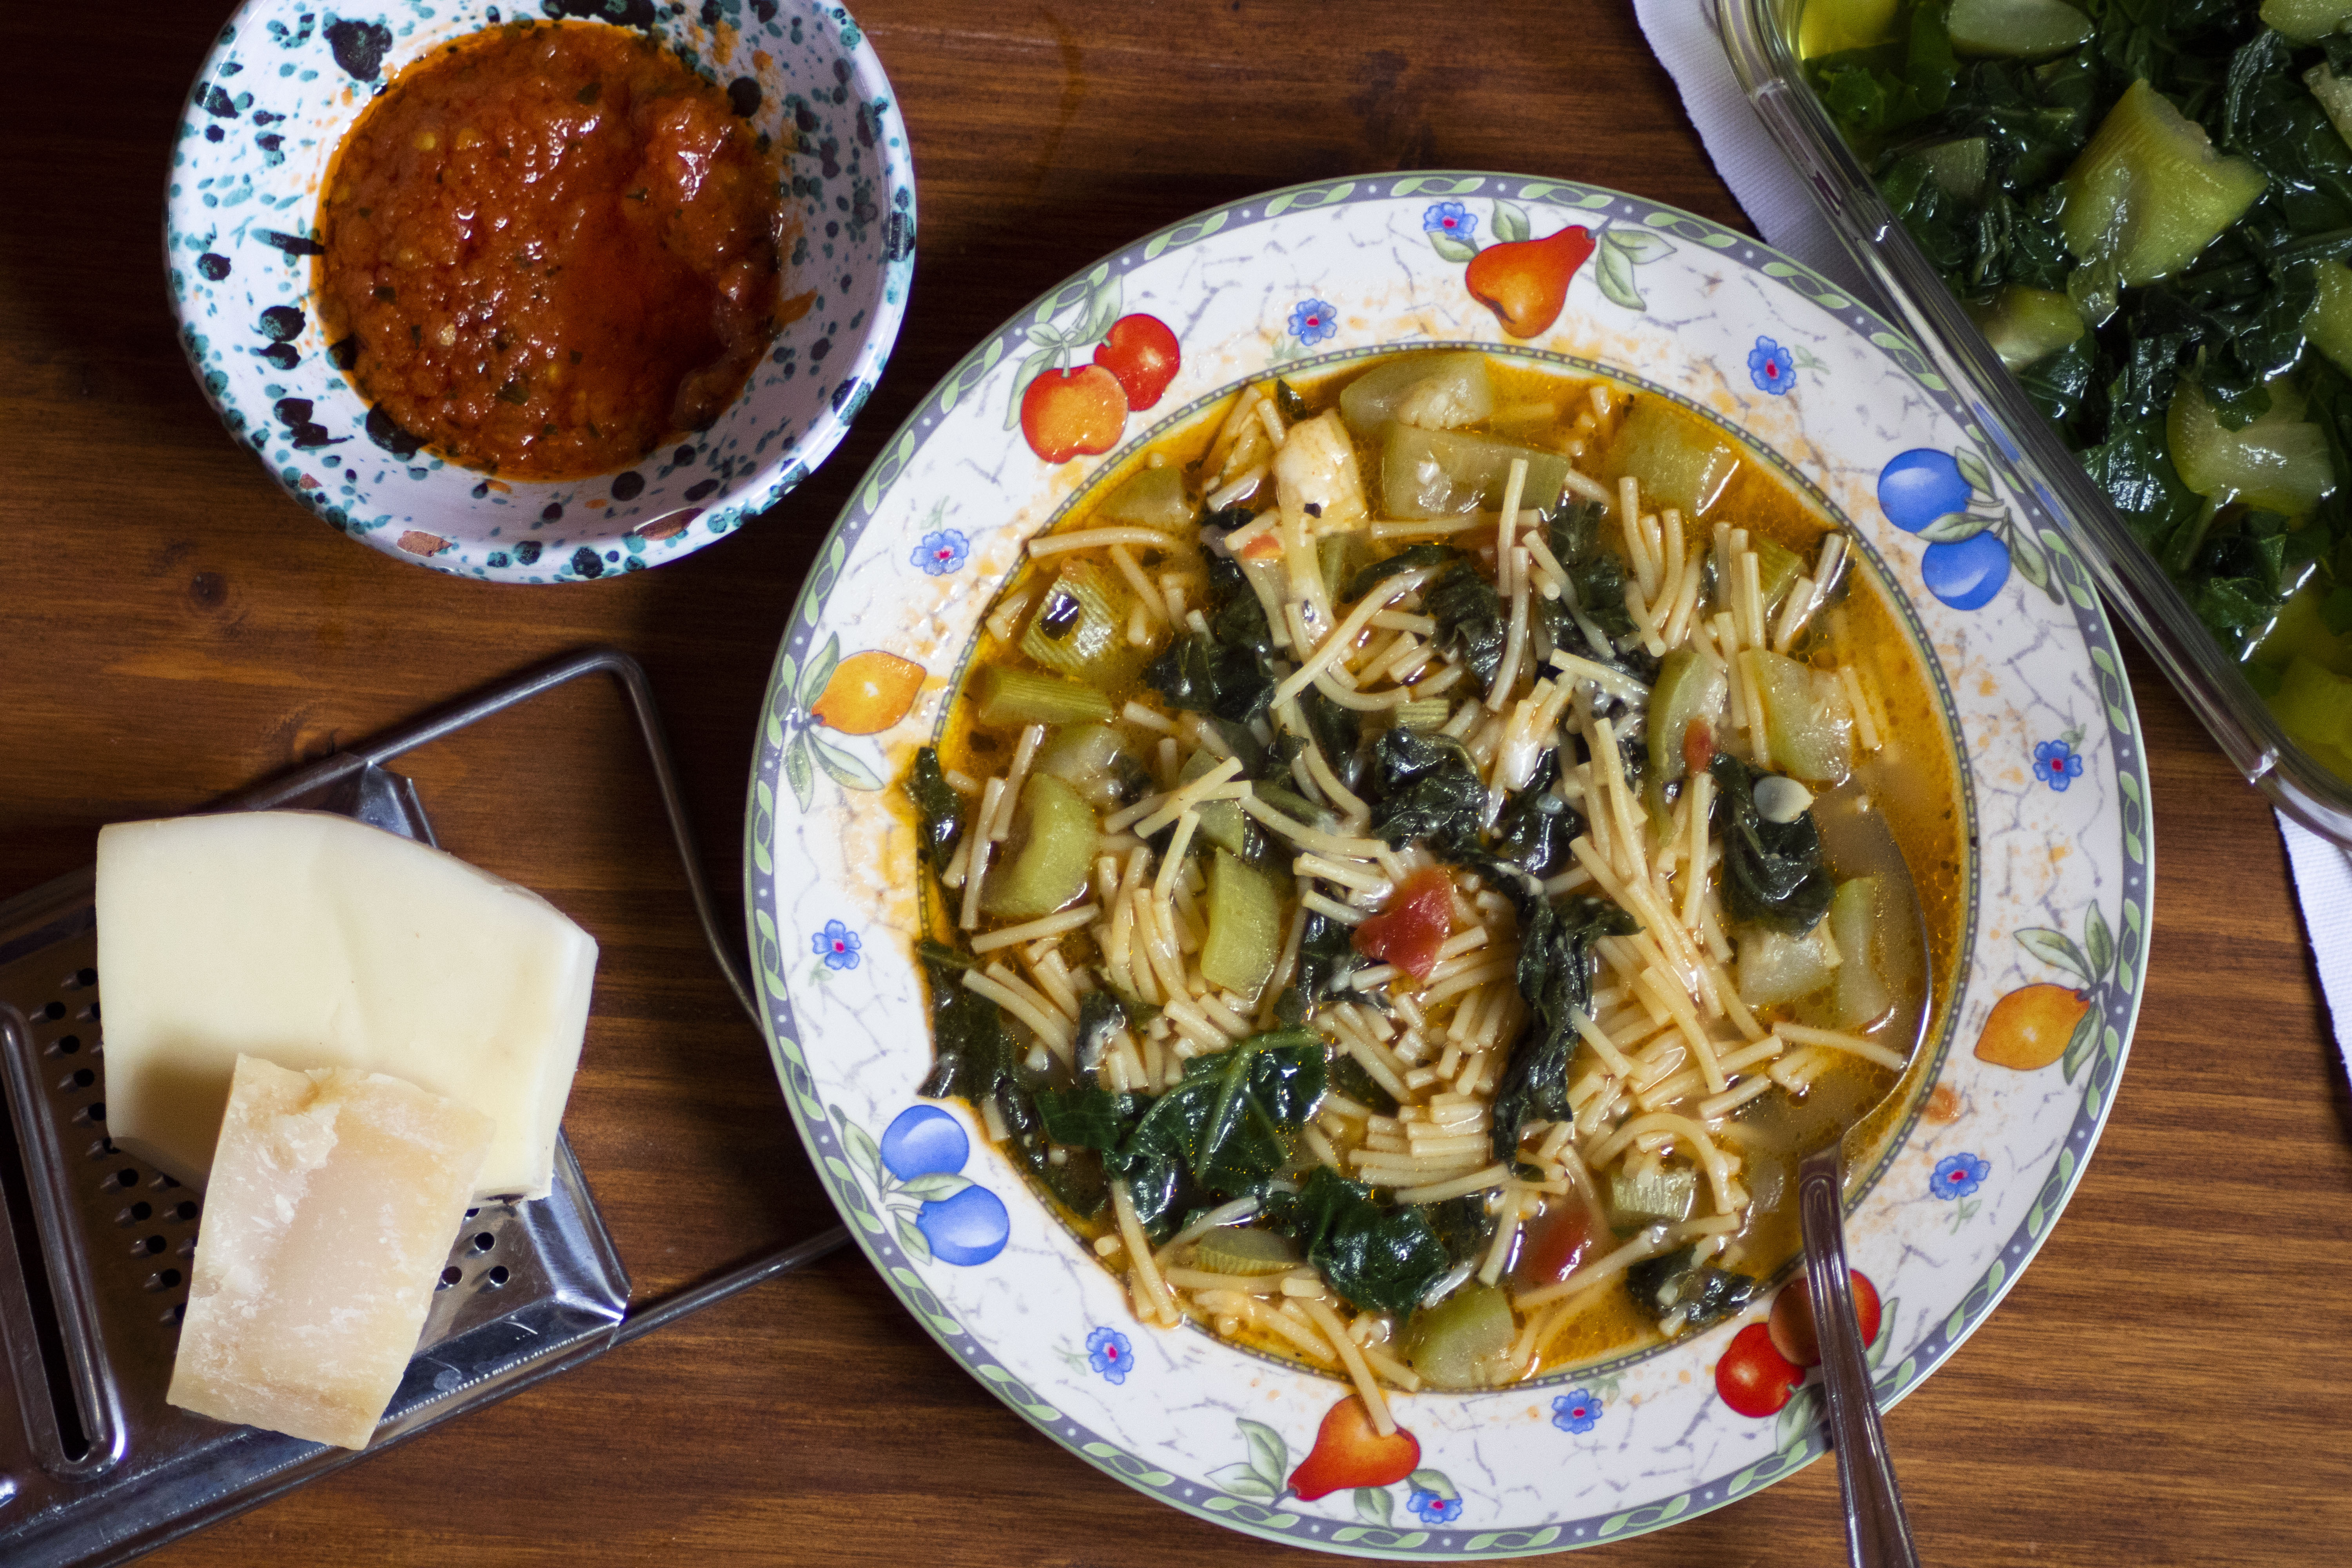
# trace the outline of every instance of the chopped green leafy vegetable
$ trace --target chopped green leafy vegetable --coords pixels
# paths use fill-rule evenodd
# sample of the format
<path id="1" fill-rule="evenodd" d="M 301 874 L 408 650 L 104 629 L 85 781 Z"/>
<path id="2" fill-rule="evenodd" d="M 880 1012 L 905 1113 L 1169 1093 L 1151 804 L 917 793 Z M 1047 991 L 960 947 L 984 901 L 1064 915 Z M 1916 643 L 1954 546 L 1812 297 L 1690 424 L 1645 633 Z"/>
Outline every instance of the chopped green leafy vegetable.
<path id="1" fill-rule="evenodd" d="M 1298 693 L 1298 702 L 1309 732 L 1326 762 L 1342 784 L 1353 791 L 1362 779 L 1363 764 L 1360 752 L 1362 725 L 1355 711 L 1331 700 L 1311 685 Z"/>
<path id="2" fill-rule="evenodd" d="M 1548 748 L 1527 786 L 1510 797 L 1496 819 L 1490 847 L 1497 858 L 1509 862 L 1541 879 L 1565 869 L 1572 857 L 1569 846 L 1584 829 L 1584 818 L 1576 809 L 1552 793 L 1551 787 L 1560 770 L 1558 750 Z"/>
<path id="3" fill-rule="evenodd" d="M 1335 1290 L 1360 1309 L 1391 1311 L 1404 1321 L 1434 1283 L 1452 1266 L 1449 1253 L 1421 1206 L 1386 1206 L 1375 1201 L 1371 1190 L 1318 1163 L 1297 1194 L 1276 1194 L 1266 1205 L 1269 1225 L 1306 1247 L 1308 1258 Z"/>
<path id="4" fill-rule="evenodd" d="M 1318 1037 L 1302 1027 L 1254 1035 L 1223 1052 L 1191 1058 L 1182 1081 L 1159 1097 L 1113 1096 L 1099 1089 L 1082 1089 L 1038 1101 L 1056 1141 L 1102 1152 L 1107 1169 L 1126 1180 L 1140 1222 L 1158 1237 L 1189 1197 L 1218 1201 L 1260 1191 L 1292 1159 L 1292 1138 L 1322 1097 L 1327 1080 L 1326 1048 Z"/>
<path id="5" fill-rule="evenodd" d="M 1434 643 L 1456 655 L 1470 669 L 1479 687 L 1490 685 L 1500 665 L 1507 637 L 1507 616 L 1493 583 L 1466 559 L 1457 562 L 1424 589 L 1423 601 L 1427 612 L 1439 623 Z"/>
<path id="6" fill-rule="evenodd" d="M 1034 1096 L 1045 1133 L 1057 1144 L 1105 1152 L 1118 1150 L 1132 1130 L 1143 1100 L 1133 1094 L 1117 1094 L 1088 1085 L 1066 1089 L 1044 1089 Z"/>
<path id="7" fill-rule="evenodd" d="M 1498 1226 L 1498 1216 L 1489 1212 L 1484 1194 L 1470 1194 L 1422 1206 L 1425 1218 L 1447 1253 L 1453 1266 L 1481 1260 Z"/>
<path id="8" fill-rule="evenodd" d="M 964 1097 L 976 1105 L 996 1094 L 1007 1083 L 1017 1085 L 1018 1047 L 1004 1025 L 1000 1008 L 961 984 L 962 972 L 977 966 L 972 959 L 938 942 L 926 941 L 917 950 L 929 987 L 936 1061 L 918 1091 L 927 1098 Z"/>
<path id="9" fill-rule="evenodd" d="M 1245 650 L 1219 644 L 1213 637 L 1194 633 L 1175 641 L 1142 671 L 1142 679 L 1174 708 L 1243 722 L 1263 711 L 1271 700 L 1276 681 L 1261 671 L 1259 661 Z"/>
<path id="10" fill-rule="evenodd" d="M 1107 989 L 1097 989 L 1081 997 L 1075 1047 L 1075 1060 L 1080 1073 L 1090 1074 L 1096 1071 L 1112 1037 L 1129 1025 L 1126 1006 Z"/>
<path id="11" fill-rule="evenodd" d="M 929 993 L 936 1061 L 918 1091 L 928 1098 L 962 1097 L 976 1106 L 993 1101 L 1008 1131 L 1013 1147 L 1034 1175 L 1076 1215 L 1087 1219 L 1099 1213 L 1108 1197 L 1100 1159 L 1067 1155 L 1059 1164 L 1048 1158 L 1053 1142 L 1060 1142 L 1047 1131 L 1035 1091 L 1020 1061 L 1022 1051 L 995 1004 L 961 985 L 961 973 L 974 966 L 972 959 L 938 943 L 925 941 L 918 950 Z"/>
<path id="12" fill-rule="evenodd" d="M 1328 997 L 1345 985 L 1349 976 L 1365 962 L 1351 946 L 1349 927 L 1311 910 L 1302 926 L 1297 989 L 1311 1005 Z"/>
<path id="13" fill-rule="evenodd" d="M 1270 668 L 1275 650 L 1263 604 L 1245 581 L 1242 568 L 1227 557 L 1206 548 L 1200 552 L 1208 577 L 1208 634 L 1194 632 L 1179 638 L 1143 669 L 1142 679 L 1176 709 L 1212 715 L 1239 725 L 1264 710 L 1271 700 L 1276 681 Z"/>
<path id="14" fill-rule="evenodd" d="M 1335 1053 L 1330 1068 L 1330 1082 L 1333 1089 L 1379 1115 L 1394 1115 L 1398 1102 L 1353 1056 Z"/>
<path id="15" fill-rule="evenodd" d="M 1442 857 L 1454 858 L 1477 850 L 1479 827 L 1486 803 L 1486 790 L 1466 751 L 1448 736 L 1392 728 L 1375 740 L 1370 783 L 1375 799 L 1370 831 L 1395 847 L 1423 838 Z"/>
<path id="16" fill-rule="evenodd" d="M 1263 660 L 1271 658 L 1275 650 L 1270 628 L 1263 603 L 1247 584 L 1242 568 L 1228 557 L 1205 549 L 1201 552 L 1208 577 L 1209 618 L 1212 633 L 1221 646 L 1244 651 Z"/>
<path id="17" fill-rule="evenodd" d="M 1681 1313 L 1683 1332 L 1698 1331 L 1742 1311 L 1761 1289 L 1761 1280 L 1700 1260 L 1696 1245 L 1633 1265 L 1627 1271 L 1628 1290 L 1635 1301 L 1661 1321 Z"/>
<path id="18" fill-rule="evenodd" d="M 1608 900 L 1588 896 L 1549 898 L 1521 879 L 1500 879 L 1517 903 L 1520 931 L 1516 983 L 1533 1016 L 1515 1043 L 1495 1089 L 1492 1110 L 1492 1143 L 1497 1160 L 1515 1161 L 1524 1126 L 1532 1120 L 1563 1120 L 1569 1116 L 1568 1075 L 1579 1041 L 1577 1016 L 1589 1013 L 1591 999 L 1591 942 L 1601 936 L 1630 934 L 1638 928 L 1631 915 Z"/>
<path id="19" fill-rule="evenodd" d="M 1751 795 L 1759 772 L 1729 753 L 1719 753 L 1709 765 L 1717 792 L 1715 805 L 1724 846 L 1722 890 L 1726 909 L 1735 922 L 1758 924 L 1795 934 L 1810 931 L 1827 912 L 1835 891 L 1810 809 L 1788 823 L 1771 822 L 1757 809 Z"/>
<path id="20" fill-rule="evenodd" d="M 918 751 L 903 786 L 918 815 L 918 855 L 935 867 L 945 866 L 961 835 L 962 800 L 946 782 L 935 748 L 925 746 Z"/>
<path id="21" fill-rule="evenodd" d="M 1423 567 L 1445 565 L 1461 558 L 1461 552 L 1451 546 L 1434 543 L 1416 544 L 1360 570 L 1345 585 L 1341 597 L 1349 602 L 1358 600 L 1389 578 L 1408 571 Z"/>

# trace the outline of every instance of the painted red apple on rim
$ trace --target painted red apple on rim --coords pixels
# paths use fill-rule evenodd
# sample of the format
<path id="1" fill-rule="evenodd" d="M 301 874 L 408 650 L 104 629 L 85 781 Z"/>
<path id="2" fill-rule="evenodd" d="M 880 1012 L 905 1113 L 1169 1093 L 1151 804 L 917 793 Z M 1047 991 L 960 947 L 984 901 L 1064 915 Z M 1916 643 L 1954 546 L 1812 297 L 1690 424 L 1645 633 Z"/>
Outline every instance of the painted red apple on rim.
<path id="1" fill-rule="evenodd" d="M 1801 1272 L 1778 1295 L 1769 1318 L 1769 1329 L 1774 1346 L 1794 1365 L 1810 1368 L 1820 1363 L 1821 1354 L 1818 1334 L 1811 1305 L 1809 1279 Z M 1876 1341 L 1882 1319 L 1882 1306 L 1874 1286 L 1858 1270 L 1848 1271 L 1862 1343 L 1866 1347 Z"/>
<path id="2" fill-rule="evenodd" d="M 1803 1371 L 1786 1358 L 1774 1343 L 1766 1323 L 1750 1323 L 1739 1331 L 1718 1361 L 1716 1371 L 1717 1389 L 1725 1403 L 1738 1415 L 1759 1418 L 1779 1413 L 1788 1403 L 1805 1376 Z"/>
<path id="3" fill-rule="evenodd" d="M 1074 370 L 1050 370 L 1038 374 L 1023 393 L 1020 404 L 1020 420 L 1025 439 L 1039 457 L 1050 463 L 1061 463 L 1081 454 L 1091 455 L 1109 451 L 1122 434 L 1129 407 L 1124 390 L 1115 374 L 1098 364 Z"/>
<path id="4" fill-rule="evenodd" d="M 1181 348 L 1174 331 L 1161 320 L 1145 313 L 1120 313 L 1120 282 L 1103 267 L 1089 279 L 1074 321 L 1065 324 L 1044 316 L 1026 330 L 1033 349 L 1016 374 L 1006 426 L 1018 423 L 1033 452 L 1050 464 L 1109 451 L 1123 436 L 1129 412 L 1150 408 L 1160 400 L 1181 365 Z M 1090 349 L 1092 363 L 1072 367 L 1071 360 Z"/>

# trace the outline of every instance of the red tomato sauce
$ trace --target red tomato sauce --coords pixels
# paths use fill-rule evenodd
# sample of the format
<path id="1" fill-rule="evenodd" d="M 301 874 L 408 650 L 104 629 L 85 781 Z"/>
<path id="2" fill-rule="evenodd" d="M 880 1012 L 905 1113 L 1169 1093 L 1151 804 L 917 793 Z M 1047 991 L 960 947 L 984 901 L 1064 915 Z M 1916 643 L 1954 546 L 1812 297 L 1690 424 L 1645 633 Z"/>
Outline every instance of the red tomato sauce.
<path id="1" fill-rule="evenodd" d="M 709 426 L 738 395 L 776 332 L 780 310 L 780 158 L 721 92 L 646 34 L 597 23 L 515 24 L 473 35 L 405 68 L 353 126 L 331 169 L 320 212 L 317 286 L 320 322 L 344 348 L 352 379 L 377 412 L 451 462 L 530 480 L 579 478 L 628 466 L 683 432 Z"/>

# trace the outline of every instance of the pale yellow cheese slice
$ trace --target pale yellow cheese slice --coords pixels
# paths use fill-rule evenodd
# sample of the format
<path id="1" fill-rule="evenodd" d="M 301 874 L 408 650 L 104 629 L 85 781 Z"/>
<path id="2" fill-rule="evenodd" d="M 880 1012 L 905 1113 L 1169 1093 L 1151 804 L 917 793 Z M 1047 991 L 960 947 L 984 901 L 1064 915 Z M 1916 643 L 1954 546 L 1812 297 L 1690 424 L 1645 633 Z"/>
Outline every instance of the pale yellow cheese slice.
<path id="1" fill-rule="evenodd" d="M 291 1071 L 257 1058 L 239 1056 L 207 1194 L 191 1289 L 167 1399 L 173 1405 L 226 1421 L 253 1425 L 319 1443 L 362 1448 L 400 1386 L 495 1130 L 488 1117 L 394 1078 L 346 1069 Z"/>
<path id="2" fill-rule="evenodd" d="M 541 898 L 440 851 L 341 816 L 304 811 L 227 814 L 109 826 L 99 835 L 97 889 L 106 1122 L 115 1143 L 193 1184 L 205 1183 L 239 1053 L 310 1067 L 343 1067 L 394 1075 L 488 1115 L 497 1127 L 475 1196 L 543 1196 L 551 1188 L 553 1144 L 582 1046 L 597 951 L 593 939 Z"/>

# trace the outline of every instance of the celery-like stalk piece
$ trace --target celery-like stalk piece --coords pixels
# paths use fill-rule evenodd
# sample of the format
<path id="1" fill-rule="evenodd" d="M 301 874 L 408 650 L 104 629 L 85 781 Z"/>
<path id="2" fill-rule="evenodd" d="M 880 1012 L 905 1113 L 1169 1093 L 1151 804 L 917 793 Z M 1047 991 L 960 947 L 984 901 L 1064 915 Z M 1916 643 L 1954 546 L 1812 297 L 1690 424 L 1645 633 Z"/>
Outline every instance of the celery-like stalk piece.
<path id="1" fill-rule="evenodd" d="M 992 665 L 982 669 L 974 692 L 979 703 L 978 722 L 992 728 L 1013 728 L 1034 723 L 1059 724 L 1109 720 L 1117 710 L 1108 695 L 1094 687 L 1056 676 Z"/>
<path id="2" fill-rule="evenodd" d="M 2264 0 L 2258 12 L 2261 21 L 2297 43 L 2310 43 L 2340 29 L 2347 20 L 2352 20 L 2352 0 Z"/>
<path id="3" fill-rule="evenodd" d="M 2219 153 L 2201 127 L 2187 118 L 2144 79 L 2126 89 L 2063 180 L 2066 198 L 2058 224 L 2072 253 L 2087 265 L 2113 259 L 2119 282 L 2126 288 L 2151 282 L 2178 272 L 2246 212 L 2263 193 L 2267 177 L 2250 160 Z"/>
<path id="4" fill-rule="evenodd" d="M 1052 775 L 1032 773 L 1024 789 L 1004 871 L 991 874 L 982 906 L 989 915 L 1021 920 L 1034 919 L 1060 909 L 1084 893 L 1098 834 L 1097 818 L 1075 789 Z"/>
<path id="5" fill-rule="evenodd" d="M 2084 13 L 2063 0 L 1951 0 L 1947 22 L 1953 47 L 1958 54 L 2038 59 L 2079 47 L 2093 36 L 2094 25 Z"/>
<path id="6" fill-rule="evenodd" d="M 1194 521 L 1195 510 L 1187 495 L 1180 469 L 1172 466 L 1139 469 L 1118 486 L 1098 509 L 1096 515 L 1098 521 L 1123 522 L 1172 531 L 1184 529 Z"/>
<path id="7" fill-rule="evenodd" d="M 1020 649 L 1038 663 L 1061 673 L 1115 689 L 1125 684 L 1134 675 L 1138 651 L 1126 640 L 1126 609 L 1133 597 L 1095 561 L 1082 558 L 1065 566 L 1055 583 L 1041 598 L 1021 639 Z"/>
<path id="8" fill-rule="evenodd" d="M 1791 658 L 1759 649 L 1739 656 L 1750 660 L 1755 689 L 1764 710 L 1766 738 L 1773 764 L 1794 778 L 1812 783 L 1843 781 L 1851 768 L 1851 720 L 1844 711 L 1839 681 Z"/>
<path id="9" fill-rule="evenodd" d="M 2183 482 L 2192 490 L 2221 505 L 2237 500 L 2252 507 L 2292 517 L 2306 514 L 2336 484 L 2324 431 L 2304 419 L 2305 400 L 2288 381 L 2281 377 L 2269 384 L 2273 405 L 2261 416 L 2238 430 L 2225 429 L 2194 383 L 2183 380 L 2168 411 L 2167 432 L 2169 455 Z"/>
<path id="10" fill-rule="evenodd" d="M 2064 293 L 2012 284 L 1989 301 L 1970 305 L 1968 311 L 2008 369 L 2016 370 L 2028 366 L 2077 341 L 2085 330 L 2082 315 L 2071 299 Z"/>
<path id="11" fill-rule="evenodd" d="M 1693 521 L 1703 515 L 1721 496 L 1740 463 L 1731 444 L 1705 432 L 1705 426 L 1676 414 L 1670 405 L 1653 396 L 1636 395 L 1609 451 L 1604 476 L 1612 488 L 1619 479 L 1629 474 L 1638 479 L 1645 508 L 1673 507 Z"/>
<path id="12" fill-rule="evenodd" d="M 1201 973 L 1210 983 L 1253 1000 L 1271 974 L 1283 945 L 1283 898 L 1273 878 L 1220 847 L 1214 853 L 1208 875 L 1208 931 L 1199 956 Z"/>

